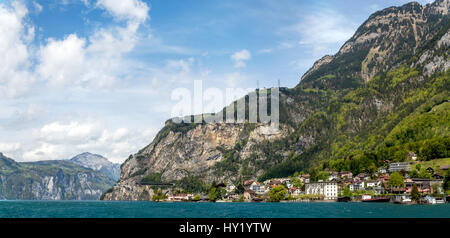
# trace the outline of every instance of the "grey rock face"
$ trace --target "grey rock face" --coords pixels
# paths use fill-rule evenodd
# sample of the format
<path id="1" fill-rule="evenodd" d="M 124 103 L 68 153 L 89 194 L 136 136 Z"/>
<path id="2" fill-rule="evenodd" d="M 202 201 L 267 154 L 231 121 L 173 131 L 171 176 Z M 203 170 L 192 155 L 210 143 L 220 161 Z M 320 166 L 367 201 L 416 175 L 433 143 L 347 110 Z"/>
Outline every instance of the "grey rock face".
<path id="1" fill-rule="evenodd" d="M 122 166 L 120 181 L 114 187 L 112 192 L 105 195 L 105 200 L 149 200 L 149 197 L 152 192 L 149 187 L 141 185 L 136 185 L 147 175 L 161 172 L 163 181 L 170 181 L 179 180 L 189 176 L 200 176 L 204 182 L 209 183 L 216 181 L 226 181 L 231 183 L 234 177 L 227 174 L 218 175 L 215 166 L 225 160 L 224 153 L 218 148 L 228 149 L 232 149 L 241 139 L 242 134 L 244 130 L 244 124 L 230 124 L 223 123 L 219 124 L 200 124 L 185 133 L 171 131 L 163 138 L 159 141 L 155 141 L 138 153 L 130 157 Z M 280 130 L 272 130 L 268 125 L 258 124 L 248 135 L 248 141 L 239 153 L 241 158 L 246 159 L 253 153 L 258 153 L 253 146 L 257 143 L 266 140 L 272 141 L 287 136 L 287 128 L 283 126 Z"/>

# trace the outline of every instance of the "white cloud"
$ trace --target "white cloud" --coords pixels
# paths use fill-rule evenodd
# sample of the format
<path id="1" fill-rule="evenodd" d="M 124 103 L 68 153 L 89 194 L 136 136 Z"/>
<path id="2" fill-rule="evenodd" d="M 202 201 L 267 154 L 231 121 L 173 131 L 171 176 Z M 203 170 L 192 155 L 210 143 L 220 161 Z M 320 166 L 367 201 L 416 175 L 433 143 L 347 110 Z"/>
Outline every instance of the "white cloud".
<path id="1" fill-rule="evenodd" d="M 85 61 L 86 55 L 85 49 L 86 41 L 87 40 L 78 38 L 75 34 L 71 34 L 61 41 L 58 41 L 53 39 L 49 39 L 47 45 L 41 48 L 40 53 L 40 64 L 37 70 L 41 77 L 49 81 L 50 84 L 57 86 L 62 86 L 78 80 L 84 81 L 89 80 L 82 76 L 86 72 L 85 70 L 88 66 Z"/>
<path id="2" fill-rule="evenodd" d="M 177 71 L 183 74 L 189 73 L 191 71 L 191 67 L 195 60 L 192 57 L 187 59 L 173 60 L 169 60 L 166 67 L 169 71 L 173 71 L 177 72 Z"/>
<path id="3" fill-rule="evenodd" d="M 231 57 L 231 58 L 235 63 L 234 67 L 237 68 L 241 68 L 246 67 L 246 61 L 250 60 L 251 58 L 251 53 L 247 50 L 245 49 L 234 53 Z"/>
<path id="4" fill-rule="evenodd" d="M 10 7 L 5 4 L 0 4 L 0 54 L 6 60 L 0 66 L 0 96 L 15 97 L 25 94 L 37 77 L 52 86 L 64 87 L 73 86 L 84 88 L 107 88 L 113 86 L 118 79 L 130 73 L 125 67 L 124 55 L 133 50 L 139 40 L 138 33 L 139 26 L 147 20 L 149 8 L 146 3 L 138 0 L 124 0 L 118 1 L 104 0 L 97 2 L 97 6 L 109 11 L 118 21 L 126 20 L 126 27 L 118 26 L 107 29 L 100 28 L 90 36 L 83 38 L 79 37 L 75 34 L 71 34 L 60 40 L 49 38 L 45 44 L 41 46 L 36 54 L 30 52 L 30 44 L 34 37 L 34 27 L 28 25 L 25 20 L 29 10 L 23 5 L 17 2 L 13 2 Z M 42 6 L 33 1 L 33 6 L 38 12 L 42 11 Z M 32 62 L 38 62 L 33 68 Z M 35 67 L 35 71 L 30 70 Z"/>
<path id="5" fill-rule="evenodd" d="M 43 9 L 42 5 L 41 5 L 35 1 L 32 2 L 32 3 L 35 10 L 37 14 L 41 13 Z"/>
<path id="6" fill-rule="evenodd" d="M 5 153 L 15 152 L 19 150 L 21 148 L 21 144 L 19 143 L 4 143 L 0 142 L 0 152 Z"/>
<path id="7" fill-rule="evenodd" d="M 304 45 L 308 47 L 312 47 L 315 55 L 319 55 L 332 54 L 336 53 L 340 46 L 353 35 L 356 29 L 357 25 L 345 16 L 332 10 L 326 9 L 316 13 L 304 16 L 298 24 L 287 27 L 281 31 L 286 32 L 294 32 L 299 38 L 299 44 Z"/>
<path id="8" fill-rule="evenodd" d="M 150 10 L 147 4 L 139 0 L 97 0 L 97 6 L 103 8 L 107 10 L 115 17 L 120 20 L 129 20 L 141 23 L 146 21 L 148 17 L 148 11 Z"/>
<path id="9" fill-rule="evenodd" d="M 34 82 L 34 77 L 32 73 L 30 73 L 30 51 L 28 45 L 30 40 L 34 39 L 34 28 L 27 25 L 25 21 L 28 11 L 25 6 L 17 2 L 13 2 L 11 8 L 1 3 L 0 7 L 0 54 L 2 58 L 2 62 L 0 65 L 0 96 L 13 97 L 20 96 L 26 92 L 30 83 Z"/>
<path id="10" fill-rule="evenodd" d="M 119 1 L 106 0 L 99 1 L 97 5 L 105 9 L 121 20 L 126 20 L 127 23 L 125 27 L 118 26 L 107 29 L 100 28 L 90 36 L 86 38 L 80 38 L 75 33 L 68 36 L 61 40 L 49 39 L 46 45 L 41 46 L 37 71 L 41 77 L 53 86 L 75 86 L 83 88 L 108 88 L 113 86 L 124 75 L 132 75 L 129 69 L 124 66 L 128 63 L 124 58 L 126 54 L 132 51 L 135 47 L 139 40 L 138 31 L 140 24 L 144 22 L 148 15 L 149 9 L 145 3 L 135 0 Z"/>
<path id="11" fill-rule="evenodd" d="M 85 121 L 72 121 L 68 122 L 60 121 L 56 121 L 45 125 L 34 134 L 34 141 L 38 142 L 32 148 L 28 148 L 22 155 L 23 160 L 27 161 L 50 160 L 56 160 L 70 158 L 79 153 L 87 151 L 104 155 L 106 157 L 115 162 L 123 162 L 129 154 L 135 153 L 139 149 L 148 144 L 157 132 L 157 128 L 151 128 L 144 130 L 132 130 L 128 128 L 122 127 L 115 129 L 110 129 L 104 123 L 94 122 L 94 120 L 87 120 Z M 0 152 L 2 148 L 0 143 Z"/>
<path id="12" fill-rule="evenodd" d="M 74 143 L 87 141 L 91 140 L 95 140 L 101 137 L 102 133 L 100 125 L 93 123 L 80 123 L 78 122 L 62 123 L 58 121 L 43 126 L 40 130 L 39 135 L 42 139 L 48 142 L 52 142 L 69 141 Z"/>
<path id="13" fill-rule="evenodd" d="M 20 130 L 32 128 L 33 124 L 38 121 L 46 115 L 47 109 L 43 105 L 36 103 L 30 103 L 27 105 L 22 106 L 19 108 L 13 108 L 11 112 L 7 114 L 4 120 L 4 123 L 0 124 L 0 128 L 3 130 L 10 130 L 16 132 Z"/>
<path id="14" fill-rule="evenodd" d="M 112 138 L 117 141 L 118 140 L 120 140 L 124 138 L 129 135 L 130 132 L 129 131 L 127 128 L 120 128 L 116 130 L 113 135 Z"/>
<path id="15" fill-rule="evenodd" d="M 66 151 L 64 150 L 67 149 L 57 145 L 46 143 L 42 143 L 39 147 L 33 150 L 25 152 L 22 157 L 27 161 L 49 160 L 61 159 L 63 155 L 64 155 Z"/>

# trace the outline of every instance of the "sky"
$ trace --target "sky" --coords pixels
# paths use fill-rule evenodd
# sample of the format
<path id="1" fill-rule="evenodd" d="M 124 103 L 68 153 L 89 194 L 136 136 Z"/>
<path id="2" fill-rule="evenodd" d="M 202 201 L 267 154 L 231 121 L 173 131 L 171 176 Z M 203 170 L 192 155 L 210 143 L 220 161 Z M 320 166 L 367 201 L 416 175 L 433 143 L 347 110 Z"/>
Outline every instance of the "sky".
<path id="1" fill-rule="evenodd" d="M 174 106 L 178 103 L 171 95 L 176 88 L 193 89 L 194 80 L 202 80 L 203 88 L 242 88 L 269 87 L 276 86 L 279 79 L 283 87 L 293 87 L 299 83 L 300 78 L 318 59 L 327 54 L 335 54 L 343 44 L 373 12 L 391 6 L 398 6 L 409 2 L 402 0 L 385 1 L 363 0 L 316 0 L 306 1 L 282 0 L 276 1 L 262 0 L 64 0 L 0 0 L 0 152 L 18 161 L 30 161 L 68 159 L 83 152 L 99 153 L 114 162 L 121 163 L 129 156 L 150 143 L 156 134 L 170 117 Z M 432 1 L 417 1 L 423 5 Z"/>

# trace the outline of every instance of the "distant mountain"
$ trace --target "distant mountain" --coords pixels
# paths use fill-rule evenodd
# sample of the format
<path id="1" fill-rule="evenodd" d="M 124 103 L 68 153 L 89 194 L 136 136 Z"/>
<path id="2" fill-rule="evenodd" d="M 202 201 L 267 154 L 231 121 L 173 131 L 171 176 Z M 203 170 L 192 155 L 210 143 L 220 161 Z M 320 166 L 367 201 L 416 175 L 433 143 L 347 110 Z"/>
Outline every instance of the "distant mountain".
<path id="1" fill-rule="evenodd" d="M 44 161 L 20 163 L 6 157 L 0 152 L 0 199 L 15 200 L 98 200 L 103 193 L 114 184 L 115 181 L 98 171 L 83 167 L 69 161 Z"/>
<path id="2" fill-rule="evenodd" d="M 116 164 L 111 162 L 103 156 L 86 152 L 76 156 L 69 160 L 72 162 L 78 165 L 98 171 L 104 174 L 113 180 L 116 181 L 119 179 L 120 175 L 120 164 Z"/>

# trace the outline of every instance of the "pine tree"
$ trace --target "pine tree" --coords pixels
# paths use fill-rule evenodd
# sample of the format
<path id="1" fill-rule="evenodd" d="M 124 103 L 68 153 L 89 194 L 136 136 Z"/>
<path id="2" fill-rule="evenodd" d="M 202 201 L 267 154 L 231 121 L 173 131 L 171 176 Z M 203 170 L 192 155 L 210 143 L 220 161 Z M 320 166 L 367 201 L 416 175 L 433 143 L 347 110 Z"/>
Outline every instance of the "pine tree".
<path id="1" fill-rule="evenodd" d="M 411 199 L 416 202 L 418 202 L 420 199 L 420 194 L 418 188 L 416 184 L 414 184 L 411 192 Z"/>

